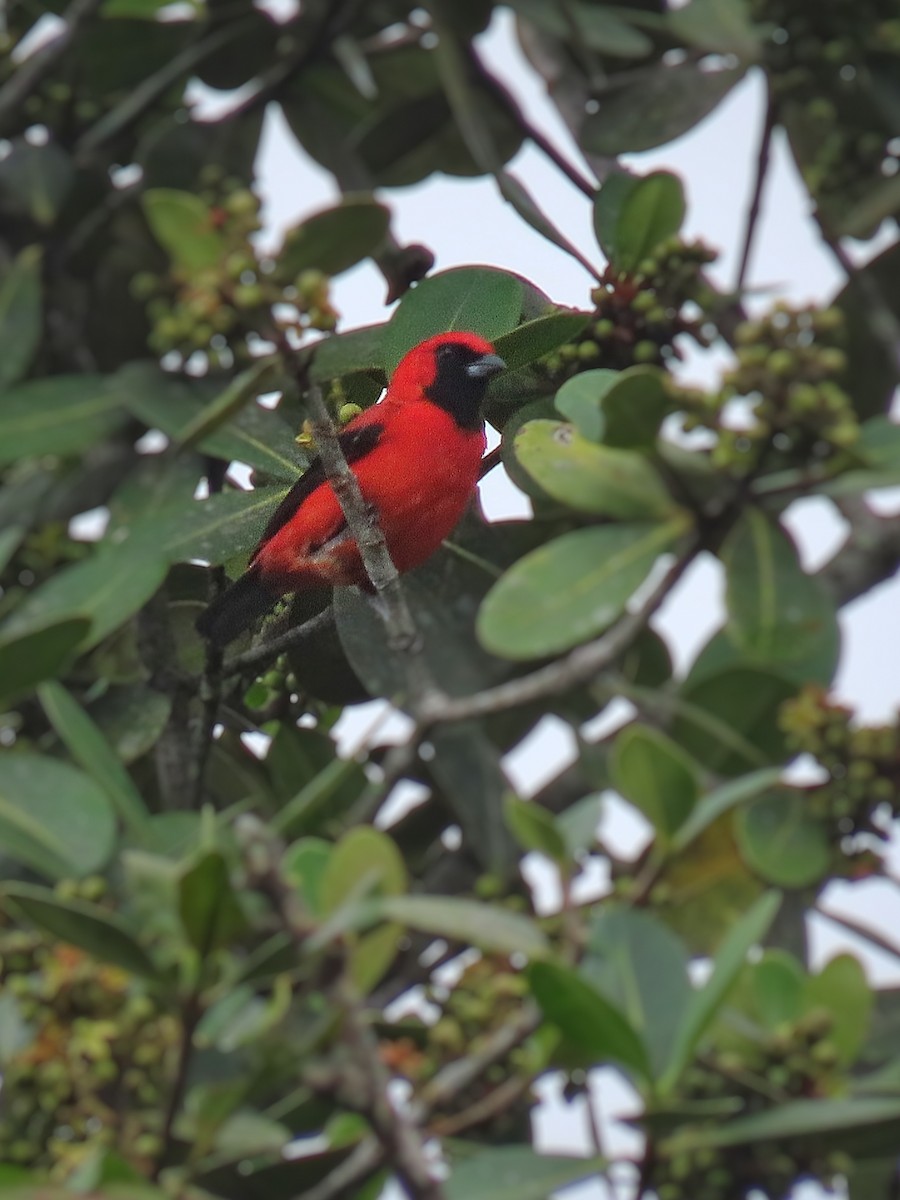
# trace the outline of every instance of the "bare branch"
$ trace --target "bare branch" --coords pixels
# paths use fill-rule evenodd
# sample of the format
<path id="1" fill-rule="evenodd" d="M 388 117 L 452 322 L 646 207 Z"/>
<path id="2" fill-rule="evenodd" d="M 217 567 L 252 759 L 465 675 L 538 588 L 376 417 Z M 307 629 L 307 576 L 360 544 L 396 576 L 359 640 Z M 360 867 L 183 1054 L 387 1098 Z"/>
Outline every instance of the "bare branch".
<path id="1" fill-rule="evenodd" d="M 63 15 L 64 26 L 56 36 L 24 61 L 15 71 L 0 91 L 0 127 L 7 118 L 18 114 L 23 103 L 41 84 L 71 44 L 83 24 L 92 17 L 100 5 L 101 0 L 73 0 Z"/>
<path id="2" fill-rule="evenodd" d="M 776 114 L 774 100 L 770 90 L 768 97 L 758 152 L 754 185 L 746 222 L 744 240 L 735 288 L 735 293 L 740 294 L 744 286 L 761 208 L 761 202 L 768 171 L 772 136 L 775 124 Z"/>
<path id="3" fill-rule="evenodd" d="M 428 724 L 460 721 L 475 717 L 482 717 L 565 692 L 577 685 L 589 680 L 610 666 L 628 649 L 669 594 L 700 549 L 696 541 L 673 565 L 638 610 L 625 616 L 600 638 L 578 647 L 565 657 L 529 674 L 467 697 L 449 697 L 428 706 L 419 715 Z"/>
<path id="4" fill-rule="evenodd" d="M 900 522 L 895 518 L 883 518 L 875 514 L 862 498 L 845 498 L 838 503 L 838 507 L 851 526 L 846 540 L 829 562 L 818 571 L 818 576 L 839 607 L 845 605 L 893 576 L 900 565 Z"/>

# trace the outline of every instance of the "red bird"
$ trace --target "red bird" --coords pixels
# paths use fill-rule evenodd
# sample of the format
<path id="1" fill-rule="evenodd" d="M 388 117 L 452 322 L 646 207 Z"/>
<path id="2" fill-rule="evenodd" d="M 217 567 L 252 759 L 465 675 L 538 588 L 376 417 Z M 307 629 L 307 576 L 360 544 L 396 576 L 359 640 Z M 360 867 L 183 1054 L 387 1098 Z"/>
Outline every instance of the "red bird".
<path id="1" fill-rule="evenodd" d="M 339 442 L 366 501 L 376 515 L 397 571 L 406 572 L 427 560 L 456 526 L 475 490 L 486 442 L 481 406 L 489 379 L 505 368 L 489 342 L 470 332 L 450 332 L 431 337 L 411 350 L 398 364 L 382 401 L 351 420 L 339 435 Z M 274 512 L 252 557 L 247 571 L 205 610 L 197 622 L 198 631 L 218 645 L 225 645 L 271 608 L 282 594 L 324 586 L 365 584 L 369 581 L 354 538 L 348 532 L 342 509 L 317 457 Z"/>

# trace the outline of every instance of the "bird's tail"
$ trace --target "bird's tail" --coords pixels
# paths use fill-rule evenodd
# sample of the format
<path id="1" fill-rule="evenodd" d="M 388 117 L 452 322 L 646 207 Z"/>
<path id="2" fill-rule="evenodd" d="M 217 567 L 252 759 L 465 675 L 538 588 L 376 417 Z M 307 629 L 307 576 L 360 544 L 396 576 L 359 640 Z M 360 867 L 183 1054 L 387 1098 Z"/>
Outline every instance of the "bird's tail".
<path id="1" fill-rule="evenodd" d="M 245 630 L 257 619 L 268 613 L 279 599 L 279 595 L 263 583 L 258 567 L 251 567 L 210 604 L 197 620 L 196 627 L 199 633 L 219 647 L 225 646 Z"/>

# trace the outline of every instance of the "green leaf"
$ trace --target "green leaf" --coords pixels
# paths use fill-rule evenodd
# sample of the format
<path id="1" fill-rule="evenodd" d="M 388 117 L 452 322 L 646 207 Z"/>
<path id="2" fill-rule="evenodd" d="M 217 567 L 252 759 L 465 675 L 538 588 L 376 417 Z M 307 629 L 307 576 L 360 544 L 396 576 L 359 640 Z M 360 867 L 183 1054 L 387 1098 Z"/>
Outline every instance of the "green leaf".
<path id="1" fill-rule="evenodd" d="M 38 690 L 39 699 L 50 722 L 76 762 L 92 777 L 110 799 L 126 827 L 133 829 L 141 828 L 149 815 L 142 797 L 121 761 L 89 714 L 59 682 L 44 683 Z"/>
<path id="2" fill-rule="evenodd" d="M 136 932 L 120 917 L 86 901 L 61 899 L 51 890 L 23 883 L 9 881 L 2 884 L 0 894 L 17 907 L 28 919 L 60 940 L 83 950 L 99 961 L 113 964 L 134 975 L 158 981 L 160 973 L 137 940 Z"/>
<path id="3" fill-rule="evenodd" d="M 580 145 L 587 153 L 613 157 L 623 153 L 638 153 L 668 143 L 689 131 L 713 110 L 742 78 L 744 68 L 708 70 L 695 63 L 688 62 L 670 66 L 655 66 L 627 72 L 627 81 L 621 82 L 613 78 L 602 93 L 598 95 L 599 110 L 585 118 L 579 138 Z"/>
<path id="4" fill-rule="evenodd" d="M 851 1148 L 851 1139 L 857 1134 L 864 1138 L 867 1149 L 877 1143 L 895 1154 L 900 1131 L 900 1097 L 876 1099 L 853 1097 L 834 1099 L 801 1100 L 777 1105 L 768 1110 L 703 1128 L 695 1127 L 690 1132 L 690 1145 L 697 1148 L 706 1147 L 724 1148 L 752 1145 L 762 1142 L 784 1143 L 787 1139 L 808 1140 L 820 1147 L 826 1138 L 829 1146 L 836 1149 Z"/>
<path id="5" fill-rule="evenodd" d="M 474 332 L 492 341 L 516 327 L 522 307 L 522 283 L 517 277 L 501 270 L 483 267 L 460 267 L 427 277 L 401 300 L 381 339 L 384 367 L 391 373 L 406 352 L 428 337 L 445 331 L 458 330 Z"/>
<path id="6" fill-rule="evenodd" d="M 580 529 L 546 543 L 517 562 L 489 591 L 478 614 L 477 633 L 482 645 L 496 654 L 513 659 L 529 659 L 557 653 L 605 631 L 623 612 L 628 601 L 646 577 L 659 556 L 687 530 L 681 517 L 660 524 L 624 524 Z"/>
<path id="7" fill-rule="evenodd" d="M 225 492 L 185 505 L 179 501 L 163 509 L 146 521 L 135 523 L 121 549 L 146 555 L 150 548 L 169 562 L 184 562 L 195 558 L 219 564 L 250 553 L 255 547 L 271 514 L 286 493 L 286 488 L 256 488 L 248 492 Z"/>
<path id="8" fill-rule="evenodd" d="M 834 1023 L 827 1039 L 838 1048 L 841 1066 L 848 1067 L 853 1064 L 866 1041 L 875 998 L 868 983 L 864 969 L 858 959 L 845 952 L 833 958 L 825 965 L 820 973 L 807 979 L 804 998 L 807 1008 L 825 1007 L 832 1015 Z"/>
<path id="9" fill-rule="evenodd" d="M 761 51 L 761 35 L 754 26 L 746 0 L 692 0 L 688 5 L 667 13 L 667 23 L 677 36 L 700 49 L 721 54 L 733 54 L 745 62 L 755 62 Z"/>
<path id="10" fill-rule="evenodd" d="M 679 177 L 669 172 L 660 171 L 641 178 L 627 188 L 616 180 L 611 205 L 615 223 L 603 203 L 604 187 L 598 194 L 595 211 L 595 228 L 598 238 L 613 267 L 621 271 L 635 272 L 642 261 L 652 257 L 659 246 L 679 231 L 686 213 L 683 186 Z"/>
<path id="11" fill-rule="evenodd" d="M 141 202 L 145 216 L 156 239 L 166 251 L 174 265 L 186 272 L 194 272 L 216 267 L 224 256 L 226 249 L 224 237 L 215 226 L 210 206 L 200 197 L 191 193 L 167 188 L 155 188 L 144 192 Z"/>
<path id="12" fill-rule="evenodd" d="M 79 644 L 82 652 L 96 645 L 138 611 L 157 590 L 165 577 L 167 569 L 165 561 L 146 545 L 140 546 L 127 542 L 113 548 L 103 548 L 82 561 L 61 570 L 28 596 L 7 622 L 3 632 L 8 635 L 30 633 L 51 623 L 75 616 L 88 618 L 91 622 L 89 635 Z"/>
<path id="13" fill-rule="evenodd" d="M 38 244 L 24 248 L 10 265 L 0 284 L 0 392 L 19 381 L 27 372 L 39 344 L 43 327 L 42 276 L 43 249 Z"/>
<path id="14" fill-rule="evenodd" d="M 756 799 L 737 813 L 735 833 L 741 855 L 748 866 L 766 881 L 787 888 L 798 888 L 814 884 L 828 875 L 833 859 L 833 850 L 830 836 L 824 824 L 809 813 L 807 795 L 801 790 L 782 787 Z"/>
<path id="15" fill-rule="evenodd" d="M 806 978 L 802 967 L 794 956 L 781 949 L 767 949 L 758 963 L 754 964 L 750 978 L 755 1008 L 765 1029 L 773 1031 L 785 1023 L 793 1023 L 800 1017 L 803 1007 L 803 995 Z"/>
<path id="16" fill-rule="evenodd" d="M 550 353 L 561 345 L 570 341 L 582 331 L 590 318 L 590 313 L 558 308 L 523 323 L 511 331 L 494 339 L 495 350 L 506 363 L 508 373 L 532 363 Z"/>
<path id="17" fill-rule="evenodd" d="M 621 731 L 614 742 L 611 763 L 612 781 L 617 790 L 646 816 L 666 844 L 671 840 L 695 807 L 699 793 L 699 781 L 696 766 L 678 744 L 661 732 L 644 725 L 632 724 Z"/>
<path id="18" fill-rule="evenodd" d="M 334 276 L 348 269 L 374 252 L 387 234 L 390 222 L 390 211 L 368 195 L 346 197 L 338 205 L 314 214 L 299 224 L 286 231 L 281 249 L 277 254 L 274 276 L 277 282 L 292 283 L 301 272 L 312 269 Z"/>
<path id="19" fill-rule="evenodd" d="M 507 1145 L 481 1149 L 455 1166 L 443 1190 L 448 1200 L 544 1200 L 558 1189 L 603 1171 L 606 1164 L 602 1158 L 577 1158 L 565 1156 L 538 1154 L 528 1146 Z"/>
<path id="20" fill-rule="evenodd" d="M 613 57 L 630 58 L 646 57 L 653 50 L 653 42 L 645 33 L 630 22 L 624 6 L 618 8 L 575 0 L 563 10 L 540 0 L 513 0 L 512 7 L 520 15 L 557 39 Z"/>
<path id="21" fill-rule="evenodd" d="M 622 1012 L 572 969 L 553 962 L 536 962 L 531 965 L 528 972 L 532 992 L 545 1017 L 554 1024 L 575 1047 L 594 1065 L 604 1062 L 615 1062 L 630 1069 L 643 1079 L 649 1079 L 650 1071 L 647 1051 L 639 1035 Z"/>
<path id="22" fill-rule="evenodd" d="M 15 137 L 9 144 L 9 151 L 0 161 L 0 214 L 26 219 L 46 228 L 54 224 L 68 197 L 75 179 L 75 169 L 71 158 L 53 138 L 42 145 L 33 145 L 23 137 Z"/>
<path id="23" fill-rule="evenodd" d="M 53 376 L 20 384 L 0 396 L 0 465 L 26 458 L 48 455 L 77 455 L 100 442 L 123 423 L 125 416 L 116 397 L 100 375 Z"/>
<path id="24" fill-rule="evenodd" d="M 844 314 L 847 342 L 848 365 L 845 377 L 853 382 L 849 390 L 855 412 L 862 420 L 883 413 L 890 408 L 896 385 L 896 366 L 881 337 L 873 326 L 871 308 L 868 302 L 866 279 L 854 278 L 847 283 L 832 302 Z M 869 284 L 874 283 L 895 317 L 900 317 L 900 245 L 896 242 L 858 271 L 858 275 L 868 277 Z"/>
<path id="25" fill-rule="evenodd" d="M 764 768 L 739 777 L 722 785 L 710 792 L 699 800 L 688 817 L 673 836 L 671 846 L 673 852 L 680 853 L 700 836 L 721 816 L 775 786 L 780 780 L 781 768 Z"/>
<path id="26" fill-rule="evenodd" d="M 77 647 L 83 640 L 91 624 L 87 617 L 74 617 L 52 621 L 24 633 L 0 633 L 0 702 L 8 702 L 20 695 L 27 693 L 37 684 L 61 673 L 72 659 Z"/>
<path id="27" fill-rule="evenodd" d="M 281 868 L 285 877 L 300 893 L 305 906 L 315 915 L 322 915 L 323 911 L 321 898 L 322 882 L 328 861 L 333 851 L 333 845 L 322 838 L 314 837 L 304 837 L 287 847 L 282 858 Z"/>
<path id="28" fill-rule="evenodd" d="M 644 455 L 635 451 L 612 448 L 589 441 L 571 424 L 549 420 L 530 420 L 518 429 L 514 439 L 514 452 L 520 464 L 548 495 L 560 502 L 579 511 L 620 520 L 645 520 L 670 515 L 677 507 L 657 472 Z"/>
<path id="29" fill-rule="evenodd" d="M 633 908 L 604 908 L 591 915 L 587 943 L 579 972 L 621 1010 L 646 1047 L 652 1074 L 656 1078 L 669 1062 L 682 1020 L 692 995 L 687 969 L 688 957 L 680 940 L 656 917 Z"/>
<path id="30" fill-rule="evenodd" d="M 654 446 L 663 418 L 670 407 L 664 384 L 664 376 L 658 369 L 648 366 L 635 366 L 622 371 L 599 369 L 580 373 L 564 383 L 557 393 L 554 403 L 557 410 L 574 423 L 581 433 L 591 441 L 625 449 L 648 449 Z"/>
<path id="31" fill-rule="evenodd" d="M 245 928 L 245 919 L 231 883 L 228 864 L 219 850 L 211 850 L 204 854 L 181 874 L 178 884 L 178 908 L 182 924 L 189 940 L 202 958 L 206 958 L 216 950 L 228 945 Z"/>
<path id="32" fill-rule="evenodd" d="M 115 820 L 108 797 L 82 772 L 63 762 L 26 751 L 5 752 L 0 777 L 0 841 L 6 854 L 49 878 L 80 877 L 101 869 L 112 852 L 115 839 Z"/>
<path id="33" fill-rule="evenodd" d="M 327 813 L 336 795 L 349 783 L 358 782 L 360 791 L 364 782 L 364 776 L 360 764 L 353 759 L 336 758 L 326 765 L 280 808 L 271 821 L 272 828 L 281 835 L 288 834 L 295 836 L 307 829 L 315 829 Z"/>
<path id="34" fill-rule="evenodd" d="M 726 571 L 727 634 L 743 652 L 747 661 L 774 666 L 784 672 L 787 664 L 802 663 L 807 671 L 811 659 L 822 660 L 822 671 L 830 678 L 836 666 L 839 649 L 839 633 L 834 606 L 820 582 L 803 571 L 794 544 L 781 527 L 771 521 L 758 509 L 748 508 L 723 545 L 721 555 Z"/>
<path id="35" fill-rule="evenodd" d="M 759 898 L 738 922 L 734 924 L 716 955 L 712 974 L 703 988 L 694 991 L 687 1007 L 669 1063 L 659 1084 L 660 1094 L 671 1093 L 691 1059 L 698 1043 L 720 1010 L 744 965 L 751 948 L 762 940 L 774 920 L 781 902 L 781 895 L 776 892 L 768 892 Z"/>
<path id="36" fill-rule="evenodd" d="M 739 665 L 726 667 L 696 680 L 689 675 L 673 705 L 677 717 L 670 733 L 696 759 L 711 770 L 730 776 L 782 761 L 786 756 L 784 736 L 778 725 L 778 711 L 782 702 L 796 693 L 796 685 L 772 669 Z"/>
<path id="37" fill-rule="evenodd" d="M 204 406 L 199 385 L 191 387 L 182 379 L 167 374 L 153 363 L 130 363 L 113 375 L 109 387 L 124 407 L 151 428 L 159 429 L 177 443 L 198 437 L 200 451 L 228 461 L 236 460 L 257 468 L 273 478 L 292 483 L 307 464 L 308 457 L 295 442 L 295 433 L 279 413 L 255 404 L 247 404 L 223 426 L 198 433 L 198 428 L 208 419 L 217 420 L 222 407 L 246 398 L 245 387 L 252 393 L 260 382 L 253 377 L 259 372 L 265 375 L 266 365 L 259 364 L 240 376 L 222 393 L 217 394 Z"/>
<path id="38" fill-rule="evenodd" d="M 504 816 L 509 829 L 523 850 L 540 852 L 558 864 L 565 866 L 570 858 L 565 840 L 557 827 L 553 815 L 536 803 L 521 800 L 509 792 L 504 798 Z"/>
<path id="39" fill-rule="evenodd" d="M 598 244 L 609 262 L 612 263 L 617 250 L 617 237 L 618 229 L 624 207 L 633 191 L 642 181 L 644 177 L 634 174 L 627 170 L 620 168 L 610 172 L 596 193 L 593 209 L 593 225 Z"/>
<path id="40" fill-rule="evenodd" d="M 332 850 L 319 887 L 319 903 L 323 914 L 331 914 L 350 896 L 364 876 L 370 875 L 374 894 L 389 896 L 401 895 L 408 886 L 407 872 L 402 856 L 393 840 L 386 834 L 370 826 L 358 826 L 344 835 Z"/>
<path id="41" fill-rule="evenodd" d="M 378 909 L 385 916 L 411 928 L 433 935 L 501 954 L 521 953 L 531 958 L 541 958 L 548 950 L 546 939 L 536 924 L 524 916 L 495 906 L 452 896 L 405 895 L 385 898 L 379 902 Z"/>
<path id="42" fill-rule="evenodd" d="M 383 374 L 385 358 L 382 345 L 385 332 L 389 327 L 385 324 L 363 327 L 323 338 L 312 347 L 310 353 L 311 358 L 310 377 L 315 382 L 324 383 L 341 376 L 364 372 Z"/>
<path id="43" fill-rule="evenodd" d="M 277 377 L 276 362 L 263 359 L 237 375 L 218 396 L 188 421 L 178 433 L 176 441 L 181 450 L 200 443 L 238 413 L 261 393 L 266 391 L 274 384 Z"/>

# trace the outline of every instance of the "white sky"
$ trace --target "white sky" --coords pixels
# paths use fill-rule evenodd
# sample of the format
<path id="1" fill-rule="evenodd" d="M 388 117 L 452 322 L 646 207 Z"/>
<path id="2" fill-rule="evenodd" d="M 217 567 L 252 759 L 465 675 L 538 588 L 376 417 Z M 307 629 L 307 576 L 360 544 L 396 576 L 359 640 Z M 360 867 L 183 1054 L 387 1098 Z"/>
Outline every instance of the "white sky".
<path id="1" fill-rule="evenodd" d="M 384 192 L 400 242 L 425 242 L 437 255 L 437 269 L 483 262 L 524 273 L 558 302 L 582 308 L 589 304 L 590 277 L 577 263 L 523 224 L 502 202 L 492 181 L 434 177 L 417 186 Z M 711 274 L 726 287 L 734 283 L 762 115 L 762 82 L 751 74 L 713 115 L 685 137 L 661 149 L 627 159 L 642 171 L 663 167 L 677 171 L 685 180 L 689 204 L 686 229 L 723 252 Z M 748 280 L 764 304 L 776 295 L 797 302 L 826 300 L 842 285 L 840 275 L 808 216 L 808 203 L 780 132 L 774 140 L 771 167 Z M 869 721 L 889 720 L 900 701 L 900 640 L 896 635 L 900 580 L 893 580 L 847 608 L 843 616 L 844 651 L 835 691 Z M 274 245 L 281 231 L 339 196 L 331 179 L 300 150 L 280 116 L 269 113 L 258 163 L 267 227 Z M 721 620 L 721 571 L 711 560 L 697 564 L 656 621 L 683 667 Z M 578 152 L 515 41 L 510 13 L 499 12 L 480 44 L 487 62 L 513 91 L 529 117 L 578 162 Z M 528 146 L 509 165 L 560 229 L 594 261 L 601 261 L 592 236 L 590 203 L 535 149 Z M 561 724 L 550 719 L 507 760 L 510 774 L 524 795 L 532 793 L 571 756 L 571 738 Z M 589 1145 L 583 1106 L 564 1107 L 557 1082 L 549 1078 L 539 1088 L 543 1101 L 537 1120 L 538 1142 L 543 1149 L 587 1152 Z M 825 561 L 843 538 L 844 524 L 831 505 L 821 499 L 794 504 L 786 519 L 810 567 Z M 900 926 L 898 890 L 883 882 L 832 886 L 828 898 L 831 906 L 858 917 L 890 937 Z M 334 294 L 345 328 L 385 319 L 383 280 L 372 264 L 364 264 L 338 279 Z M 611 1150 L 634 1153 L 639 1145 L 633 1132 L 610 1118 L 634 1105 L 615 1071 L 596 1072 L 594 1093 Z M 876 983 L 900 983 L 897 963 L 816 920 L 810 933 L 818 962 L 845 948 L 856 950 Z M 527 501 L 495 470 L 482 487 L 486 510 L 494 518 L 527 513 Z M 633 852 L 644 833 L 638 820 L 619 809 L 611 830 L 614 839 Z M 710 382 L 725 360 L 719 353 L 691 356 L 684 374 L 698 383 Z M 532 860 L 528 874 L 546 900 L 554 894 L 553 872 Z M 342 723 L 345 744 L 354 742 L 372 720 L 369 708 Z M 600 1200 L 606 1189 L 593 1183 L 565 1192 L 573 1200 Z M 821 1190 L 804 1185 L 795 1192 L 796 1200 L 821 1196 Z M 863 260 L 885 244 L 881 241 L 858 248 Z M 892 867 L 900 874 L 896 847 Z M 896 509 L 896 495 L 884 499 Z"/>

